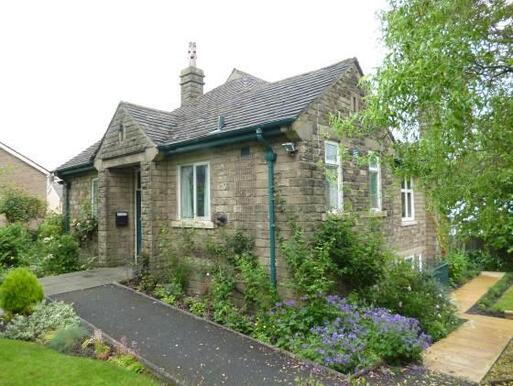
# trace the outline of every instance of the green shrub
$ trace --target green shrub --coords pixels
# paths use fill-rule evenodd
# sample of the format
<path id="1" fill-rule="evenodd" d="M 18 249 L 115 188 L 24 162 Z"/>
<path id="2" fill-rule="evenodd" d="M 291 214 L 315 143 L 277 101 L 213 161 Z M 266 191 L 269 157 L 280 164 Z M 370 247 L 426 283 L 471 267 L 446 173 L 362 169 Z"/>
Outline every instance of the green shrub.
<path id="1" fill-rule="evenodd" d="M 243 291 L 246 308 L 252 311 L 264 311 L 270 309 L 277 299 L 277 294 L 270 281 L 269 275 L 261 264 L 260 265 L 255 256 L 246 253 L 236 256 L 234 259 L 236 267 L 238 271 L 238 276 L 244 287 Z"/>
<path id="2" fill-rule="evenodd" d="M 91 205 L 88 201 L 81 204 L 81 205 L 78 217 L 72 220 L 71 225 L 71 232 L 76 239 L 82 244 L 86 243 L 91 240 L 94 234 L 96 233 L 98 225 L 96 215 L 92 213 Z"/>
<path id="3" fill-rule="evenodd" d="M 414 318 L 418 320 L 423 330 L 431 336 L 435 341 L 444 337 L 458 325 L 459 321 L 456 315 L 456 307 L 450 300 L 448 295 L 444 288 L 432 278 L 413 269 L 409 263 L 404 261 L 396 261 L 388 265 L 382 280 L 370 289 L 358 291 L 359 299 L 372 305 L 386 308 L 395 313 Z"/>
<path id="4" fill-rule="evenodd" d="M 31 220 L 43 217 L 46 210 L 46 205 L 44 201 L 36 197 L 30 195 L 19 189 L 8 189 L 3 191 L 0 198 L 0 214 L 4 214 L 9 223 L 22 222 L 27 222 Z"/>
<path id="5" fill-rule="evenodd" d="M 79 254 L 79 244 L 73 236 L 69 234 L 65 234 L 58 236 L 52 236 L 48 237 L 43 240 L 41 249 L 45 255 L 42 262 L 42 268 L 45 274 L 58 274 L 70 272 L 78 270 L 80 266 L 78 258 Z"/>
<path id="6" fill-rule="evenodd" d="M 0 288 L 0 307 L 4 309 L 7 312 L 13 314 L 29 314 L 32 310 L 34 306 L 41 302 L 43 298 L 43 290 L 41 285 L 34 274 L 24 268 L 17 268 L 10 271 L 5 278 Z"/>
<path id="7" fill-rule="evenodd" d="M 325 250 L 331 260 L 335 263 L 339 275 L 344 283 L 349 285 L 350 289 L 370 287 L 379 281 L 383 275 L 386 258 L 380 233 L 377 229 L 374 229 L 375 224 L 369 224 L 369 231 L 365 233 L 365 237 L 361 234 L 355 231 L 355 220 L 346 217 L 334 216 L 329 216 L 322 224 L 321 228 L 317 233 L 315 237 L 315 242 L 316 248 Z"/>
<path id="8" fill-rule="evenodd" d="M 206 300 L 199 297 L 189 297 L 185 299 L 185 303 L 187 306 L 190 312 L 196 315 L 201 317 L 205 315 L 208 309 L 208 304 Z"/>
<path id="9" fill-rule="evenodd" d="M 41 339 L 50 332 L 55 331 L 61 328 L 76 326 L 80 325 L 80 319 L 76 314 L 71 305 L 62 302 L 46 303 L 43 302 L 37 305 L 34 309 L 32 314 L 28 315 L 18 315 L 14 317 L 6 327 L 4 334 L 5 338 L 32 341 L 37 341 Z"/>
<path id="10" fill-rule="evenodd" d="M 472 261 L 469 258 L 465 253 L 459 251 L 455 251 L 450 253 L 446 256 L 446 260 L 449 266 L 449 277 L 451 286 L 457 287 L 463 284 L 479 273 L 479 267 Z"/>
<path id="11" fill-rule="evenodd" d="M 43 240 L 50 237 L 58 237 L 64 233 L 64 220 L 62 215 L 57 213 L 49 213 L 45 218 L 43 222 L 39 225 L 37 233 L 38 233 L 38 239 Z"/>
<path id="12" fill-rule="evenodd" d="M 19 265 L 22 261 L 23 256 L 27 253 L 33 241 L 28 231 L 20 224 L 14 223 L 0 228 L 0 266 L 9 267 L 14 267 Z"/>
<path id="13" fill-rule="evenodd" d="M 210 288 L 210 294 L 213 313 L 213 320 L 237 331 L 244 333 L 249 333 L 251 330 L 251 325 L 248 318 L 230 301 L 230 297 L 235 287 L 233 275 L 228 268 L 224 267 L 223 268 L 219 267 L 213 276 Z"/>
<path id="14" fill-rule="evenodd" d="M 64 353 L 72 353 L 77 351 L 80 347 L 83 341 L 88 335 L 88 331 L 84 327 L 75 325 L 57 329 L 50 340 L 49 339 L 48 346 L 57 351 Z"/>
<path id="15" fill-rule="evenodd" d="M 293 233 L 289 239 L 281 242 L 281 250 L 284 258 L 291 273 L 291 280 L 290 285 L 298 295 L 315 295 L 319 293 L 329 293 L 333 288 L 335 267 L 329 253 L 329 246 L 321 245 L 318 242 L 316 246 L 313 246 L 305 240 L 303 230 L 293 223 L 291 225 Z"/>
<path id="16" fill-rule="evenodd" d="M 165 303 L 173 305 L 184 296 L 184 292 L 180 284 L 176 282 L 170 282 L 172 283 L 158 284 L 156 285 L 152 293 L 159 299 Z"/>

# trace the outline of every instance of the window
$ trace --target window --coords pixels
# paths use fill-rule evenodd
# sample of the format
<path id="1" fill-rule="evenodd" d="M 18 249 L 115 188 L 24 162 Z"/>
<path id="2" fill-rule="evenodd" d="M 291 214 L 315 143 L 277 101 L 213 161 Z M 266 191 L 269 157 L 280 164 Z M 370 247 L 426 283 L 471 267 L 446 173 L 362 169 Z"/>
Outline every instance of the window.
<path id="1" fill-rule="evenodd" d="M 343 197 L 342 188 L 342 172 L 339 148 L 339 144 L 337 142 L 327 141 L 325 143 L 325 169 L 327 189 L 326 188 L 328 209 L 332 211 L 342 210 Z"/>
<path id="2" fill-rule="evenodd" d="M 371 155 L 369 162 L 369 186 L 370 208 L 371 210 L 380 211 L 381 209 L 381 176 L 380 161 L 379 157 L 375 155 Z"/>
<path id="3" fill-rule="evenodd" d="M 410 262 L 413 268 L 418 270 L 418 271 L 422 272 L 423 268 L 423 262 L 422 255 L 420 254 L 416 255 L 411 255 L 404 258 L 405 261 Z"/>
<path id="4" fill-rule="evenodd" d="M 95 178 L 91 180 L 91 210 L 92 216 L 97 217 L 98 213 L 98 178 Z"/>
<path id="5" fill-rule="evenodd" d="M 120 124 L 118 130 L 118 139 L 121 144 L 125 139 L 126 135 L 126 130 L 124 125 L 122 124 Z"/>
<path id="6" fill-rule="evenodd" d="M 351 101 L 352 102 L 351 104 L 352 112 L 357 112 L 358 110 L 358 101 L 357 96 L 353 95 L 352 94 Z"/>
<path id="7" fill-rule="evenodd" d="M 412 178 L 403 178 L 401 185 L 401 194 L 402 216 L 402 221 L 413 221 L 415 217 L 414 212 L 414 204 L 413 183 Z"/>
<path id="8" fill-rule="evenodd" d="M 194 164 L 179 166 L 178 172 L 179 206 L 179 219 L 202 219 L 209 218 L 210 193 L 209 186 L 209 163 L 196 163 Z"/>

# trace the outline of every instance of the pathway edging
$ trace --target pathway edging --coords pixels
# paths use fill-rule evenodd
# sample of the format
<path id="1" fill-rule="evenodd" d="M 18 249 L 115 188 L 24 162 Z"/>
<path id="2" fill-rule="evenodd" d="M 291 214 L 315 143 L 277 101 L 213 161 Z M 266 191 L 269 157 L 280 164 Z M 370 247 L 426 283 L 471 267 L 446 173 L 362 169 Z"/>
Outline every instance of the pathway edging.
<path id="1" fill-rule="evenodd" d="M 458 316 L 466 321 L 445 338 L 437 342 L 424 352 L 424 362 L 427 368 L 453 376 L 461 377 L 477 383 L 483 379 L 507 346 L 513 335 L 513 320 L 499 318 L 469 313 L 467 311 L 505 274 L 498 272 L 482 272 L 481 274 L 453 292 L 453 298 L 458 307 Z"/>

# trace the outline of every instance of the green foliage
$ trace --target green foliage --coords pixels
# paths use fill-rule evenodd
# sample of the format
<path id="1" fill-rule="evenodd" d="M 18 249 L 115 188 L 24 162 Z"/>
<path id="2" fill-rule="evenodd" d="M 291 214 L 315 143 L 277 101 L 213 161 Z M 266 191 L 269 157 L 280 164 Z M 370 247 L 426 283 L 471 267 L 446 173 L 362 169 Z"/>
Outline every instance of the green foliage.
<path id="1" fill-rule="evenodd" d="M 381 238 L 381 234 L 374 224 L 370 224 L 364 236 L 354 230 L 356 225 L 355 221 L 347 217 L 334 216 L 330 216 L 323 222 L 322 227 L 316 235 L 315 242 L 318 250 L 323 249 L 329 256 L 332 261 L 336 264 L 338 273 L 344 283 L 349 285 L 351 289 L 365 288 L 373 285 L 379 281 L 384 273 L 384 269 L 387 257 L 383 250 L 383 243 Z"/>
<path id="2" fill-rule="evenodd" d="M 73 236 L 69 234 L 65 234 L 58 236 L 45 237 L 40 244 L 40 250 L 44 255 L 42 263 L 42 269 L 45 274 L 58 274 L 70 272 L 78 270 L 80 266 L 78 258 L 79 252 L 79 244 Z"/>
<path id="3" fill-rule="evenodd" d="M 336 270 L 329 254 L 329 245 L 323 244 L 313 246 L 305 240 L 303 230 L 295 224 L 291 222 L 292 234 L 287 241 L 282 241 L 281 246 L 282 254 L 292 275 L 290 286 L 300 295 L 315 295 L 319 293 L 327 293 L 333 288 L 334 282 L 332 273 Z"/>
<path id="4" fill-rule="evenodd" d="M 9 267 L 14 267 L 20 264 L 24 254 L 28 251 L 32 243 L 32 239 L 25 227 L 18 223 L 14 223 L 0 228 L 0 266 Z"/>
<path id="5" fill-rule="evenodd" d="M 374 306 L 384 307 L 396 313 L 417 319 L 423 329 L 435 340 L 443 338 L 460 323 L 456 315 L 456 306 L 452 304 L 446 291 L 432 278 L 413 269 L 409 263 L 404 261 L 391 262 L 387 268 L 383 279 L 373 287 L 368 290 L 357 292 L 360 299 Z"/>
<path id="6" fill-rule="evenodd" d="M 270 312 L 261 315 L 257 318 L 252 336 L 258 339 L 287 350 L 294 351 L 302 344 L 305 337 L 309 335 L 311 329 L 316 326 L 321 326 L 337 317 L 337 311 L 326 302 L 325 298 L 320 296 L 308 297 L 304 296 L 300 304 L 292 300 L 276 303 L 275 309 Z"/>
<path id="7" fill-rule="evenodd" d="M 243 292 L 246 307 L 251 310 L 258 311 L 268 310 L 274 303 L 277 299 L 277 294 L 269 279 L 269 275 L 261 264 L 259 264 L 256 257 L 247 253 L 243 253 L 234 257 L 235 265 L 238 271 L 238 278 L 244 287 Z"/>
<path id="8" fill-rule="evenodd" d="M 153 294 L 158 298 L 165 303 L 172 305 L 176 304 L 176 302 L 184 296 L 184 290 L 179 282 L 171 281 L 173 282 L 162 284 L 157 284 L 153 290 Z"/>
<path id="9" fill-rule="evenodd" d="M 478 310 L 482 312 L 488 313 L 492 314 L 501 313 L 502 311 L 496 308 L 495 305 L 497 301 L 513 284 L 513 273 L 506 273 L 499 281 L 492 286 L 482 298 L 478 301 L 477 306 Z"/>
<path id="10" fill-rule="evenodd" d="M 128 354 L 117 354 L 111 357 L 110 357 L 108 361 L 114 363 L 119 366 L 131 372 L 140 374 L 144 372 L 145 369 L 143 365 L 139 362 L 135 356 Z"/>
<path id="11" fill-rule="evenodd" d="M 450 283 L 452 287 L 457 287 L 463 284 L 478 274 L 481 268 L 472 261 L 464 252 L 458 251 L 453 251 L 446 256 L 446 260 L 449 266 L 449 277 Z"/>
<path id="12" fill-rule="evenodd" d="M 40 218 L 44 216 L 46 209 L 46 205 L 44 201 L 36 197 L 30 195 L 23 191 L 24 190 L 10 188 L 3 191 L 0 196 L 0 214 L 4 214 L 9 223 L 21 222 L 24 223 L 34 219 Z"/>
<path id="13" fill-rule="evenodd" d="M 219 240 L 212 238 L 207 239 L 206 250 L 209 255 L 217 259 L 221 263 L 229 263 L 233 264 L 235 256 L 245 255 L 249 255 L 253 253 L 254 245 L 254 239 L 239 230 L 232 233 L 223 233 L 221 238 Z"/>
<path id="14" fill-rule="evenodd" d="M 50 332 L 55 331 L 61 328 L 76 326 L 80 325 L 80 320 L 73 309 L 71 305 L 61 302 L 45 303 L 43 302 L 34 307 L 33 313 L 29 315 L 16 315 L 7 325 L 4 334 L 5 338 L 32 341 L 37 341 L 41 339 Z"/>
<path id="15" fill-rule="evenodd" d="M 80 347 L 82 342 L 88 335 L 88 331 L 84 327 L 76 325 L 66 327 L 57 329 L 49 341 L 47 345 L 51 348 L 57 351 L 64 353 L 73 353 L 77 351 Z"/>
<path id="16" fill-rule="evenodd" d="M 10 271 L 5 278 L 0 288 L 0 307 L 4 309 L 7 313 L 14 314 L 28 314 L 32 311 L 33 307 L 40 303 L 43 298 L 43 290 L 41 285 L 34 274 L 24 268 L 17 268 Z"/>
<path id="17" fill-rule="evenodd" d="M 110 346 L 104 342 L 103 335 L 101 330 L 95 329 L 92 336 L 84 341 L 81 346 L 82 349 L 93 348 L 96 358 L 101 360 L 105 360 L 109 358 L 111 351 Z"/>
<path id="18" fill-rule="evenodd" d="M 199 297 L 189 297 L 185 299 L 185 303 L 188 308 L 190 312 L 197 316 L 201 316 L 199 317 L 205 316 L 208 310 L 208 303 L 206 300 Z"/>
<path id="19" fill-rule="evenodd" d="M 98 225 L 96 215 L 92 211 L 90 202 L 86 202 L 81 205 L 78 217 L 72 220 L 71 227 L 71 231 L 74 236 L 81 244 L 83 244 L 92 239 L 93 235 L 96 233 Z"/>
<path id="20" fill-rule="evenodd" d="M 64 233 L 64 219 L 62 215 L 57 213 L 49 213 L 42 222 L 39 226 L 37 231 L 38 239 L 44 239 L 50 237 L 58 237 Z"/>
<path id="21" fill-rule="evenodd" d="M 235 289 L 235 283 L 233 274 L 228 267 L 219 267 L 213 276 L 210 288 L 211 305 L 213 312 L 213 320 L 228 327 L 241 332 L 246 333 L 250 332 L 251 328 L 248 318 L 233 304 L 230 298 L 233 290 Z"/>
<path id="22" fill-rule="evenodd" d="M 392 128 L 401 140 L 395 143 L 396 151 L 395 158 L 400 158 L 399 175 L 415 175 L 419 186 L 427 192 L 431 209 L 436 213 L 441 232 L 447 234 L 445 224 L 449 219 L 461 238 L 477 237 L 496 249 L 513 252 L 513 219 L 511 201 L 513 189 L 513 137 L 510 130 L 513 125 L 513 28 L 511 21 L 513 5 L 505 0 L 449 0 L 435 1 L 413 0 L 388 0 L 387 10 L 381 14 L 383 40 L 387 53 L 382 67 L 363 84 L 369 91 L 364 110 L 348 119 L 342 119 L 336 126 L 341 136 L 355 133 L 378 135 L 385 128 Z"/>

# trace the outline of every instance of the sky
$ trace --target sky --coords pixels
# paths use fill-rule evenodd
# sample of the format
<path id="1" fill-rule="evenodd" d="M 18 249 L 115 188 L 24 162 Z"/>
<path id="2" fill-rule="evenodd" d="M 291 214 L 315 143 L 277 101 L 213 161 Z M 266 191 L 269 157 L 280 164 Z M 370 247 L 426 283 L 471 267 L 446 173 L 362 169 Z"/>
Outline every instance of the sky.
<path id="1" fill-rule="evenodd" d="M 113 0 L 61 1 L 53 0 L 37 1 L 18 0 L 0 2 L 0 141 L 51 170 L 63 163 L 102 137 L 120 100 L 171 111 L 180 104 L 179 72 L 188 65 L 187 52 L 189 41 L 197 43 L 197 66 L 205 72 L 205 92 L 224 82 L 234 67 L 269 81 L 274 81 L 326 66 L 350 57 L 357 57 L 365 73 L 372 73 L 382 60 L 385 51 L 380 47 L 378 12 L 385 7 L 385 0 L 336 0 L 298 1 L 278 0 L 240 1 Z"/>

